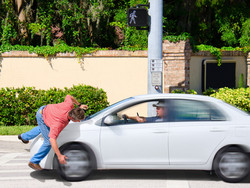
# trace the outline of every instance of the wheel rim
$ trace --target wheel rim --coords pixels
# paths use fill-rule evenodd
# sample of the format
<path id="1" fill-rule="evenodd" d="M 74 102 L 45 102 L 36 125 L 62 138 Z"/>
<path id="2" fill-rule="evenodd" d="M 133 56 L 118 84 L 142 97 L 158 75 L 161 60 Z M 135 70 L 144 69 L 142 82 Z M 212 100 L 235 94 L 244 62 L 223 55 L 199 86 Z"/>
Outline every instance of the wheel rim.
<path id="1" fill-rule="evenodd" d="M 248 172 L 249 159 L 248 158 L 244 153 L 240 152 L 226 152 L 221 158 L 219 162 L 219 169 L 222 175 L 227 178 L 231 179 L 235 179 L 244 177 Z"/>
<path id="2" fill-rule="evenodd" d="M 82 177 L 88 175 L 90 171 L 91 167 L 91 165 L 88 153 L 86 151 L 82 150 L 68 150 L 62 153 L 69 158 L 65 161 L 67 161 L 67 164 L 61 164 L 61 169 L 66 176 L 69 177 Z"/>

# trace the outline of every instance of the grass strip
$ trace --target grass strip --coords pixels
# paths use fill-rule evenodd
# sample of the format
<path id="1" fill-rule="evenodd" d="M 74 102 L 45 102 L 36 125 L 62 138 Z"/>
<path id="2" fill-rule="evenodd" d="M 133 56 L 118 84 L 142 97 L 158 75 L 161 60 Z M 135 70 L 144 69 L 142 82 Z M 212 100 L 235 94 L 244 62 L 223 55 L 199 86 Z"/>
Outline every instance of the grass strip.
<path id="1" fill-rule="evenodd" d="M 28 131 L 35 127 L 36 126 L 25 125 L 21 125 L 23 126 L 0 126 L 0 135 L 17 135 Z"/>

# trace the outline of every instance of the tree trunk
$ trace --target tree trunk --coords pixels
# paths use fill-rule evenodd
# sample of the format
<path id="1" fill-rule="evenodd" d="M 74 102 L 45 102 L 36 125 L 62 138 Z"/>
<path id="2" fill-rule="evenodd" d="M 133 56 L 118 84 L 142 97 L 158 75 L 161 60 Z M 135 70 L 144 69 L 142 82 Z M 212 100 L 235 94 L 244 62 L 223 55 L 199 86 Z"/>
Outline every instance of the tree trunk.
<path id="1" fill-rule="evenodd" d="M 15 7 L 17 12 L 18 18 L 21 24 L 20 25 L 20 31 L 21 35 L 25 37 L 26 39 L 27 35 L 27 31 L 26 28 L 25 28 L 23 23 L 25 23 L 25 14 L 24 10 L 23 5 L 24 0 L 15 0 Z"/>
<path id="2" fill-rule="evenodd" d="M 18 16 L 18 18 L 20 22 L 24 22 L 25 20 L 25 16 L 23 8 L 23 0 L 15 0 L 15 5 Z"/>

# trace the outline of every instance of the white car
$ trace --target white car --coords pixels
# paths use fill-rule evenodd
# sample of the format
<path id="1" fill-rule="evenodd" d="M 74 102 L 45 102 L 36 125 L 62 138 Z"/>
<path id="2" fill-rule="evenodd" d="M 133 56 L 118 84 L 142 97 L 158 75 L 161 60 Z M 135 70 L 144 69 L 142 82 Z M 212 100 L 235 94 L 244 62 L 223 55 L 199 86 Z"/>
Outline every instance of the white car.
<path id="1" fill-rule="evenodd" d="M 49 154 L 40 163 L 41 167 L 47 169 L 57 169 L 63 178 L 70 181 L 75 181 L 82 180 L 88 177 L 94 169 L 174 169 L 214 171 L 223 180 L 229 182 L 239 182 L 248 176 L 250 168 L 249 158 L 250 148 L 250 115 L 220 100 L 205 96 L 181 94 L 153 94 L 132 97 L 119 102 L 108 107 L 90 116 L 86 120 L 79 123 L 71 123 L 62 131 L 57 140 L 61 153 L 68 157 L 67 164 L 60 165 L 52 148 Z M 159 102 L 164 103 L 165 114 L 161 121 L 138 122 L 127 118 L 124 114 L 132 116 L 147 116 L 148 107 Z M 43 141 L 41 134 L 33 142 L 30 149 L 31 155 L 34 155 L 40 147 Z"/>

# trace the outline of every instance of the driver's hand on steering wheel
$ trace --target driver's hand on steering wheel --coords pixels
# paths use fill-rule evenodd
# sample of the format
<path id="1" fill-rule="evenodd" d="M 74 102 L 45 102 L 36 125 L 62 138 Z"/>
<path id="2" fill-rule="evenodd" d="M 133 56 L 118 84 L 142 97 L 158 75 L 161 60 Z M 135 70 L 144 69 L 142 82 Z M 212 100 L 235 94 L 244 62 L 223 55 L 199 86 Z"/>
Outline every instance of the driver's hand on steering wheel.
<path id="1" fill-rule="evenodd" d="M 147 120 L 143 117 L 136 116 L 136 121 L 140 123 L 142 123 L 146 121 Z"/>
<path id="2" fill-rule="evenodd" d="M 140 123 L 146 122 L 146 118 L 145 117 L 141 117 L 137 115 L 138 116 L 132 117 L 129 116 L 125 114 L 123 115 L 127 118 L 125 119 L 131 119 L 136 121 Z"/>

